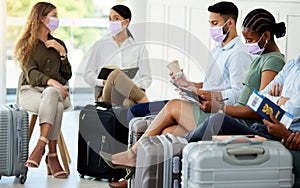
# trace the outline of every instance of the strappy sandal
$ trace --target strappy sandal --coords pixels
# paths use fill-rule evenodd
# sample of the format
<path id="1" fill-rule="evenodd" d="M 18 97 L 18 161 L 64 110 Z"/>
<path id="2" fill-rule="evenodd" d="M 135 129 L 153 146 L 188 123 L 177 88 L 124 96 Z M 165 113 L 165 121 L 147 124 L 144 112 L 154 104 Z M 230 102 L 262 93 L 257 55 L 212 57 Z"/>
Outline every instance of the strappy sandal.
<path id="1" fill-rule="evenodd" d="M 54 178 L 66 179 L 68 176 L 67 172 L 64 171 L 64 170 L 56 172 L 52 172 L 52 171 L 48 162 L 49 158 L 56 157 L 58 156 L 57 153 L 48 153 L 47 157 L 46 155 L 46 160 L 48 175 L 53 175 Z M 65 175 L 63 176 L 60 175 Z"/>
<path id="2" fill-rule="evenodd" d="M 125 179 L 129 179 L 134 173 L 135 171 L 135 167 L 123 165 L 116 165 L 112 163 L 112 154 L 107 153 L 102 151 L 99 152 L 101 153 L 99 153 L 102 158 L 106 164 L 112 168 L 113 169 L 128 169 L 129 172 L 127 174 L 125 178 Z M 132 154 L 134 157 L 135 159 L 137 155 L 136 155 L 132 149 L 131 147 L 130 150 Z"/>
<path id="3" fill-rule="evenodd" d="M 34 168 L 38 168 L 40 164 L 41 159 L 45 152 L 45 148 L 44 148 L 42 153 L 41 157 L 39 161 L 31 159 L 29 159 L 25 162 L 25 166 L 27 167 Z M 44 147 L 48 144 L 48 142 L 49 142 L 47 138 L 43 136 L 40 136 L 39 139 L 39 141 L 43 142 L 44 143 L 45 143 Z M 35 148 L 33 152 L 31 153 L 34 153 L 36 148 Z M 31 155 L 32 157 L 32 154 Z M 34 166 L 31 166 L 32 165 Z"/>

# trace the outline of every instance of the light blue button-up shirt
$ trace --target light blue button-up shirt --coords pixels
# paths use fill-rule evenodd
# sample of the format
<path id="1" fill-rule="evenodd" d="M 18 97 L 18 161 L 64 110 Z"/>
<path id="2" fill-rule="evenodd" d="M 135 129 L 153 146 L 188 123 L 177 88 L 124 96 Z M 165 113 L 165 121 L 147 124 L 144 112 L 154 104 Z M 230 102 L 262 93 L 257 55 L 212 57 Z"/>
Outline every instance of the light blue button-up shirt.
<path id="1" fill-rule="evenodd" d="M 293 59 L 286 63 L 284 67 L 283 68 L 274 79 L 273 81 L 269 83 L 267 87 L 262 91 L 261 92 L 263 95 L 267 97 L 275 103 L 277 103 L 278 99 L 281 97 L 290 98 L 285 104 L 281 106 L 281 108 L 290 113 L 294 115 L 294 119 L 293 123 L 300 119 L 300 56 L 299 56 L 295 59 Z M 280 97 L 275 97 L 270 95 L 269 93 L 273 86 L 273 85 L 277 83 L 281 86 L 283 85 L 282 93 Z M 296 124 L 292 124 L 289 129 L 300 131 L 300 124 L 299 124 L 295 127 Z"/>
<path id="2" fill-rule="evenodd" d="M 221 91 L 223 98 L 228 98 L 229 100 L 225 101 L 226 105 L 234 105 L 236 102 L 243 87 L 242 82 L 244 73 L 246 73 L 253 59 L 251 55 L 248 52 L 248 50 L 240 39 L 240 37 L 236 37 L 223 47 L 220 42 L 211 52 L 211 57 L 209 60 L 209 66 L 208 66 L 203 84 L 203 90 L 216 91 Z"/>

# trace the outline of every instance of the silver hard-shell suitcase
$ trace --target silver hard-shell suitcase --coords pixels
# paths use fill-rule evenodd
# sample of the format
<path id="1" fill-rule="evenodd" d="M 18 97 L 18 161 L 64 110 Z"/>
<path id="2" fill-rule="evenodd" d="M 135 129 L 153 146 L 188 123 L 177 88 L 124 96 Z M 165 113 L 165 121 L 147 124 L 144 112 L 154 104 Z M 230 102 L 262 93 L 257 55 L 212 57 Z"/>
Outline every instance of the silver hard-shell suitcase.
<path id="1" fill-rule="evenodd" d="M 16 105 L 1 105 L 0 108 L 0 180 L 2 176 L 15 176 L 19 178 L 21 184 L 25 183 L 27 177 L 27 173 L 28 169 L 25 167 L 25 163 L 28 157 L 28 113 L 21 108 Z"/>
<path id="2" fill-rule="evenodd" d="M 144 137 L 140 140 L 138 150 L 136 164 L 135 182 L 134 187 L 139 188 L 141 187 L 146 188 L 180 188 L 181 168 L 181 156 L 182 150 L 187 143 L 186 139 L 169 134 L 165 135 L 147 137 Z"/>
<path id="3" fill-rule="evenodd" d="M 217 142 L 209 141 L 204 141 L 189 143 L 183 150 L 182 182 L 181 183 L 183 188 L 206 188 L 210 187 L 221 188 L 251 188 L 256 187 L 265 188 L 292 187 L 293 181 L 292 168 L 292 157 L 290 153 L 280 142 L 274 141 L 263 141 L 253 140 L 243 137 L 234 137 L 224 141 Z M 245 142 L 235 142 L 236 140 L 241 138 L 245 139 Z"/>
<path id="4" fill-rule="evenodd" d="M 150 116 L 140 117 L 136 117 L 130 120 L 129 125 L 128 145 L 128 149 L 130 149 L 140 138 L 144 133 L 148 127 L 152 122 L 155 119 L 156 115 L 148 115 Z M 132 188 L 134 187 L 134 183 L 135 175 L 133 175 L 128 181 L 128 188 Z"/>
<path id="5" fill-rule="evenodd" d="M 150 116 L 141 117 L 137 117 L 130 120 L 129 125 L 128 145 L 128 148 L 131 148 L 132 145 L 136 143 L 138 139 L 142 136 L 148 127 L 152 122 L 155 119 L 156 115 L 148 115 Z"/>

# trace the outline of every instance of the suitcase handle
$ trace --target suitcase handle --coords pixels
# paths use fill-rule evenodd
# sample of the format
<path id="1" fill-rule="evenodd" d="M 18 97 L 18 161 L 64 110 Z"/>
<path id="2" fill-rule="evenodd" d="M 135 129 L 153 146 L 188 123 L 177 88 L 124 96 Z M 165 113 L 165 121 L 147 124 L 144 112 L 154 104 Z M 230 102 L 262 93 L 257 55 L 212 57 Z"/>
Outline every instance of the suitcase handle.
<path id="1" fill-rule="evenodd" d="M 240 147 L 242 148 L 231 148 L 227 149 L 227 153 L 230 155 L 259 155 L 263 154 L 265 150 L 264 149 L 260 147 L 250 148 Z"/>
<path id="2" fill-rule="evenodd" d="M 230 138 L 216 143 L 219 145 L 226 145 L 234 143 L 243 143 L 256 144 L 260 144 L 263 142 L 260 140 L 253 140 L 245 136 L 234 136 Z"/>
<path id="3" fill-rule="evenodd" d="M 110 103 L 104 102 L 95 102 L 95 106 L 98 107 L 107 109 L 107 110 L 112 108 L 112 105 Z"/>
<path id="4" fill-rule="evenodd" d="M 242 147 L 228 148 L 223 150 L 224 157 L 224 161 L 225 161 L 230 164 L 239 166 L 244 165 L 259 165 L 269 160 L 270 159 L 270 155 L 269 150 L 268 150 L 263 147 L 244 146 L 240 146 Z"/>

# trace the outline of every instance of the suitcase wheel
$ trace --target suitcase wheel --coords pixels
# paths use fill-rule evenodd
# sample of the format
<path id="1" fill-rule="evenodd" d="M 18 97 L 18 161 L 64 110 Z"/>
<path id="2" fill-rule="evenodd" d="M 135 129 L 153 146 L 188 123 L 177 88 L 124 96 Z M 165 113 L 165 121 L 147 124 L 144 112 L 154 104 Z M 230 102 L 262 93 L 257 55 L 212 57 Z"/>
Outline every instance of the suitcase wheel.
<path id="1" fill-rule="evenodd" d="M 80 174 L 80 178 L 84 178 L 85 175 L 84 174 Z"/>
<path id="2" fill-rule="evenodd" d="M 27 175 L 20 175 L 19 178 L 20 183 L 23 184 L 24 184 L 27 178 Z"/>

